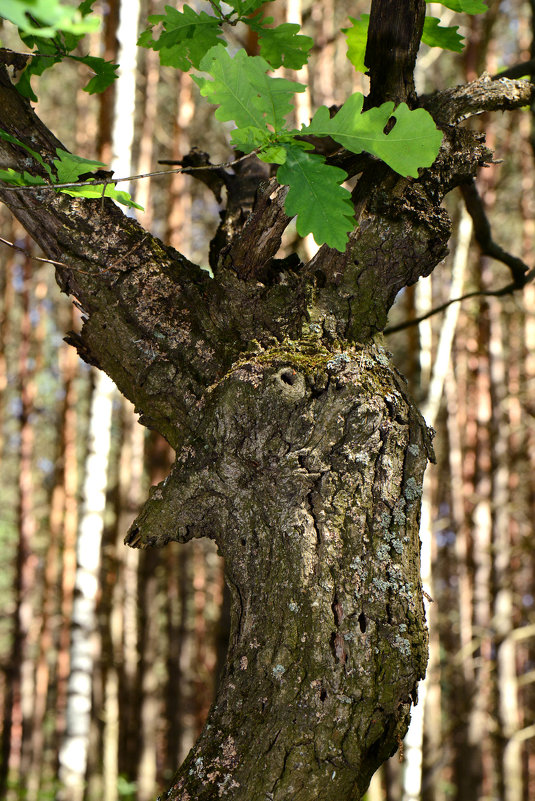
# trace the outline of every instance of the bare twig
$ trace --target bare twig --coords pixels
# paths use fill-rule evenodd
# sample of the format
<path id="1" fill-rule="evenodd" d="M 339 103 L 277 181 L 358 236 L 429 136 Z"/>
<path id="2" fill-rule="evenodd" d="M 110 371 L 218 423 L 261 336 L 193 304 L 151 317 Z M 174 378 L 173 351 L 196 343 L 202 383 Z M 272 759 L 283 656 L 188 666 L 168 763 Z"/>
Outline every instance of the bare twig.
<path id="1" fill-rule="evenodd" d="M 451 299 L 444 303 L 430 310 L 417 318 L 405 321 L 397 325 L 388 327 L 384 331 L 384 335 L 389 335 L 416 325 L 434 315 L 443 311 L 452 304 L 476 297 L 500 297 L 513 293 L 520 288 L 514 281 L 497 290 L 479 290 L 470 292 L 456 298 Z M 532 281 L 535 277 L 535 269 L 531 269 L 525 276 L 524 285 Z"/>
<path id="2" fill-rule="evenodd" d="M 22 191 L 33 190 L 40 190 L 48 188 L 56 189 L 113 184 L 115 185 L 122 182 L 128 182 L 145 178 L 154 177 L 171 174 L 188 173 L 201 170 L 218 170 L 233 166 L 258 153 L 260 149 L 257 149 L 236 159 L 223 163 L 212 165 L 205 165 L 197 167 L 192 166 L 168 170 L 164 170 L 156 171 L 119 178 L 109 177 L 88 181 L 84 181 L 60 183 L 47 183 L 31 185 L 17 186 L 6 185 L 2 186 L 2 190 Z"/>
<path id="3" fill-rule="evenodd" d="M 507 252 L 492 239 L 491 227 L 485 211 L 483 202 L 477 190 L 474 179 L 460 185 L 460 189 L 464 199 L 467 210 L 473 220 L 475 237 L 483 253 L 507 265 L 510 269 L 516 288 L 521 288 L 526 282 L 526 277 L 529 272 L 529 267 L 519 258 Z"/>
<path id="4" fill-rule="evenodd" d="M 67 264 L 47 258 L 42 258 L 34 255 L 26 249 L 0 236 L 0 242 L 4 244 L 34 260 L 45 263 L 48 263 L 67 268 L 70 268 Z"/>
<path id="5" fill-rule="evenodd" d="M 14 56 L 21 56 L 26 59 L 39 57 L 42 58 L 57 58 L 57 54 L 47 54 L 36 51 L 32 52 L 22 51 L 17 51 L 6 48 L 0 48 L 0 63 L 6 64 L 6 66 L 12 66 Z"/>

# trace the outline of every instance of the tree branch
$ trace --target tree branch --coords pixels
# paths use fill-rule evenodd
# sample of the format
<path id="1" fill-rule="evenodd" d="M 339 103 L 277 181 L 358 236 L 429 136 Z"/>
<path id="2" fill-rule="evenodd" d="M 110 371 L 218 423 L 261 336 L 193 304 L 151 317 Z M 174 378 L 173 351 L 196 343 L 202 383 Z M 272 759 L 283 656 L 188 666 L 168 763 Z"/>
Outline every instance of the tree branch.
<path id="1" fill-rule="evenodd" d="M 158 430 L 176 447 L 179 443 L 179 428 L 184 433 L 198 421 L 198 403 L 206 387 L 215 382 L 239 351 L 244 339 L 252 339 L 249 308 L 251 304 L 242 291 L 239 310 L 227 299 L 224 286 L 211 280 L 208 274 L 148 233 L 132 219 L 123 215 L 113 202 L 71 197 L 44 186 L 30 192 L 13 192 L 11 187 L 0 186 L 0 197 L 56 266 L 57 280 L 63 290 L 77 299 L 85 313 L 83 330 L 77 345 L 82 357 L 104 369 L 144 415 L 141 421 Z M 0 71 L 0 125 L 51 163 L 60 143 L 35 115 L 28 102 L 14 90 L 3 67 Z M 21 171 L 37 169 L 39 165 L 29 166 L 29 154 L 18 146 L 0 139 L 0 165 Z M 295 315 L 295 300 L 280 298 Z M 270 337 L 278 325 L 271 319 L 266 323 Z M 289 319 L 279 305 L 277 319 Z M 262 338 L 261 315 L 257 327 Z"/>
<path id="2" fill-rule="evenodd" d="M 511 271 L 515 288 L 521 288 L 525 285 L 530 268 L 520 259 L 507 252 L 492 239 L 491 226 L 485 212 L 484 206 L 473 179 L 469 182 L 459 185 L 468 211 L 474 223 L 474 234 L 483 254 L 491 257 L 507 265 Z"/>
<path id="3" fill-rule="evenodd" d="M 492 76 L 493 80 L 504 79 L 502 78 L 516 79 L 521 78 L 535 74 L 535 59 L 531 59 L 514 65 Z"/>
<path id="4" fill-rule="evenodd" d="M 516 283 L 512 282 L 497 290 L 475 290 L 456 298 L 451 299 L 416 318 L 408 320 L 396 325 L 385 328 L 384 334 L 389 335 L 406 329 L 419 324 L 421 322 L 443 311 L 454 303 L 462 302 L 467 299 L 478 297 L 500 297 L 512 294 L 520 288 Z M 524 285 L 531 282 L 535 277 L 535 269 L 531 269 L 525 276 L 525 281 Z"/>
<path id="5" fill-rule="evenodd" d="M 535 100 L 535 85 L 525 80 L 512 80 L 501 77 L 495 80 L 487 73 L 485 73 L 475 81 L 420 98 L 420 104 L 429 111 L 439 126 L 454 125 L 469 117 L 490 111 L 500 111 L 516 109 L 529 105 Z"/>
<path id="6" fill-rule="evenodd" d="M 370 91 L 367 101 L 368 107 L 379 105 L 385 101 L 391 100 L 396 104 L 407 101 L 410 106 L 417 100 L 414 84 L 414 67 L 423 28 L 425 13 L 425 0 L 373 0 L 371 8 L 365 59 L 365 64 L 368 68 L 370 77 Z"/>

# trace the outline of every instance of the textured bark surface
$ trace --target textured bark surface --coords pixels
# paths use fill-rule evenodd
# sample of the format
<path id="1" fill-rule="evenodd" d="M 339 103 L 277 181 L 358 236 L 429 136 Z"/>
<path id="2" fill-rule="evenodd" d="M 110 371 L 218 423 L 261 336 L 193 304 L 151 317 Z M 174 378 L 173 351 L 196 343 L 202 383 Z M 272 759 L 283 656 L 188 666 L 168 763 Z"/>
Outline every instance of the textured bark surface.
<path id="1" fill-rule="evenodd" d="M 345 254 L 323 247 L 307 265 L 296 257 L 276 259 L 281 236 L 289 221 L 283 211 L 284 190 L 244 166 L 232 176 L 232 202 L 210 251 L 214 279 L 125 216 L 112 203 L 71 198 L 48 189 L 15 189 L 0 185 L 0 196 L 57 266 L 57 282 L 85 310 L 83 331 L 68 337 L 84 359 L 104 369 L 135 404 L 144 424 L 162 433 L 178 453 L 170 476 L 155 489 L 126 537 L 129 545 L 142 548 L 200 536 L 214 537 L 223 556 L 233 597 L 232 633 L 226 667 L 215 703 L 200 739 L 176 777 L 167 797 L 187 801 L 227 798 L 242 800 L 353 801 L 362 795 L 375 768 L 396 749 L 405 732 L 418 681 L 425 672 L 427 645 L 419 572 L 418 514 L 423 472 L 431 452 L 428 432 L 379 340 L 397 291 L 431 272 L 447 252 L 450 223 L 439 203 L 445 194 L 474 175 L 492 157 L 479 136 L 454 124 L 481 109 L 522 105 L 533 90 L 525 81 L 484 81 L 425 102 L 445 127 L 443 147 L 435 164 L 416 180 L 404 179 L 372 160 L 338 152 L 332 159 L 360 177 L 353 194 L 358 222 Z M 58 143 L 0 71 L 0 126 L 52 162 Z M 39 172 L 26 150 L 0 139 L 0 166 Z M 251 176 L 256 174 L 257 190 L 252 202 Z M 418 14 L 422 3 L 405 2 Z"/>
<path id="2" fill-rule="evenodd" d="M 127 540 L 137 543 L 142 529 L 156 531 L 163 518 L 167 527 L 161 537 L 186 538 L 211 533 L 225 558 L 232 595 L 232 633 L 224 677 L 204 732 L 174 780 L 167 798 L 205 800 L 226 797 L 241 801 L 266 799 L 359 799 L 376 768 L 394 751 L 405 731 L 418 680 L 425 674 L 427 643 L 419 569 L 419 514 L 422 476 L 431 449 L 425 424 L 406 394 L 405 386 L 382 347 L 362 347 L 333 356 L 309 341 L 288 349 L 277 348 L 241 362 L 208 394 L 196 442 L 178 453 L 174 472 L 165 484 L 154 491 L 141 519 L 133 525 Z"/>
<path id="3" fill-rule="evenodd" d="M 425 11 L 425 0 L 389 0 L 389 2 L 372 2 L 365 58 L 365 63 L 369 70 L 370 78 L 370 91 L 367 101 L 368 106 L 375 106 L 387 101 L 393 101 L 396 105 L 403 101 L 412 106 L 417 99 L 414 84 L 414 68 L 424 23 Z"/>

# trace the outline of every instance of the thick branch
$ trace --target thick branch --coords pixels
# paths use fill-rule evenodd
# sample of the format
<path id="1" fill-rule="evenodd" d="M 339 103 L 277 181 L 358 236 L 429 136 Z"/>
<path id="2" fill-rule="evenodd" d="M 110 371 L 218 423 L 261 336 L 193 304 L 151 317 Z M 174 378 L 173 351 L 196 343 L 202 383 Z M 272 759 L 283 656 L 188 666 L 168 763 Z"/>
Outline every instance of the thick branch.
<path id="1" fill-rule="evenodd" d="M 535 85 L 525 80 L 511 80 L 507 78 L 492 79 L 489 74 L 485 73 L 475 81 L 420 98 L 422 106 L 429 111 L 438 125 L 454 125 L 469 117 L 490 111 L 500 111 L 516 109 L 529 105 L 535 100 Z"/>
<path id="2" fill-rule="evenodd" d="M 375 106 L 389 100 L 395 103 L 406 102 L 411 105 L 415 102 L 416 96 L 414 84 L 414 68 L 425 17 L 425 0 L 373 0 L 371 8 L 365 61 L 370 77 L 370 93 L 367 99 L 367 106 Z"/>
<path id="3" fill-rule="evenodd" d="M 296 335 L 302 310 L 301 290 L 286 280 L 284 291 L 242 282 L 237 292 L 233 272 L 222 270 L 217 283 L 208 274 L 141 228 L 134 220 L 125 216 L 112 202 L 71 197 L 43 187 L 27 191 L 1 185 L 0 197 L 50 258 L 69 267 L 57 266 L 57 280 L 64 292 L 74 295 L 85 312 L 83 331 L 75 342 L 82 357 L 105 370 L 143 414 L 142 421 L 160 431 L 176 447 L 198 417 L 197 405 L 207 387 L 217 381 L 250 340 Z M 61 144 L 39 120 L 28 103 L 16 92 L 4 71 L 0 73 L 0 126 L 52 163 Z M 39 167 L 23 148 L 0 139 L 0 166 L 38 173 Z"/>

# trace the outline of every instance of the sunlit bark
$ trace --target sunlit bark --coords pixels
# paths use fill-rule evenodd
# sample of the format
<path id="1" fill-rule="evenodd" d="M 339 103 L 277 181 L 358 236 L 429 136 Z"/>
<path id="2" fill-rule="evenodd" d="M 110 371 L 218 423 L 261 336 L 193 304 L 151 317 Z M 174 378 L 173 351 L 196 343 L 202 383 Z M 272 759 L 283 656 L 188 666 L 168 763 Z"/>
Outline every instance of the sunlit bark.
<path id="1" fill-rule="evenodd" d="M 71 337 L 85 359 L 105 369 L 141 412 L 142 422 L 161 432 L 178 452 L 170 478 L 156 487 L 127 537 L 129 545 L 144 547 L 209 535 L 226 558 L 227 579 L 233 594 L 233 622 L 229 652 L 218 696 L 198 743 L 175 778 L 169 798 L 213 799 L 231 795 L 235 801 L 271 794 L 273 799 L 348 799 L 362 795 L 374 770 L 397 746 L 406 729 L 411 701 L 426 662 L 426 639 L 420 581 L 418 528 L 422 474 L 431 451 L 427 429 L 378 338 L 398 290 L 431 272 L 445 254 L 450 225 L 439 205 L 443 194 L 472 175 L 491 155 L 468 130 L 451 127 L 438 163 L 417 181 L 406 181 L 371 163 L 359 183 L 356 196 L 360 222 L 344 255 L 322 248 L 310 263 L 289 268 L 274 261 L 287 220 L 282 209 L 282 193 L 273 183 L 258 187 L 254 210 L 240 229 L 226 227 L 225 251 L 212 250 L 213 279 L 121 215 L 111 203 L 76 201 L 39 192 L 0 189 L 17 214 L 49 254 L 62 261 L 57 280 L 84 307 L 87 320 L 80 335 Z M 3 80 L 0 106 L 8 129 L 23 139 L 31 129 L 34 143 L 48 159 L 57 144 Z M 410 26 L 401 32 L 412 37 L 403 59 L 403 82 L 398 82 L 391 52 L 379 66 L 377 53 L 371 71 L 386 77 L 385 86 L 375 81 L 375 91 L 413 101 L 410 79 L 419 31 Z M 487 99 L 488 91 L 521 92 L 515 83 L 492 82 L 467 89 Z M 2 142 L 0 152 L 15 167 L 22 157 L 15 146 Z M 378 36 L 384 15 L 377 14 L 371 27 Z M 425 4 L 409 3 L 418 20 Z M 459 93 L 447 105 L 455 111 Z"/>

